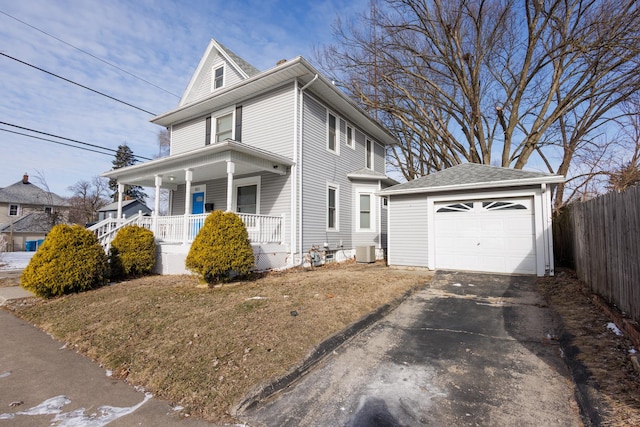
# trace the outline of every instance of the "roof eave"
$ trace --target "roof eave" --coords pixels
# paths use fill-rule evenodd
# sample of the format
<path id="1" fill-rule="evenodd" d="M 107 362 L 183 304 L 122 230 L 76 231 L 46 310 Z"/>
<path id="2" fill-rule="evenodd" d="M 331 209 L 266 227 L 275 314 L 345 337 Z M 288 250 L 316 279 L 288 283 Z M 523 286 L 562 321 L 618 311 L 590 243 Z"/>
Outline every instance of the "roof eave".
<path id="1" fill-rule="evenodd" d="M 481 182 L 443 186 L 401 189 L 397 190 L 389 189 L 382 190 L 378 194 L 385 196 L 390 195 L 404 195 L 424 193 L 437 193 L 451 191 L 455 191 L 474 190 L 490 188 L 508 188 L 547 184 L 558 184 L 565 181 L 564 176 L 557 175 L 553 175 L 548 177 L 539 177 L 523 179 L 499 181 Z"/>

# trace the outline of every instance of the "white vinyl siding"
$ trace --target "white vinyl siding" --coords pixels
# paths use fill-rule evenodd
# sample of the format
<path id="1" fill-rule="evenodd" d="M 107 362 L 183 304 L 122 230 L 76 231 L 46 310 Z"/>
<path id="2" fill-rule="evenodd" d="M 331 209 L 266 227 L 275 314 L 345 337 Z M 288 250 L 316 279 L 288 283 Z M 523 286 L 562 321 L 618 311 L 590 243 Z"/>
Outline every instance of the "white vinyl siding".
<path id="1" fill-rule="evenodd" d="M 195 120 L 172 126 L 171 137 L 171 145 L 170 154 L 173 155 L 182 153 L 201 148 L 205 146 L 206 134 L 206 117 L 202 117 Z"/>
<path id="2" fill-rule="evenodd" d="M 388 240 L 388 259 L 390 265 L 398 265 L 428 267 L 428 206 L 427 197 L 420 195 L 390 196 L 389 206 L 387 212 L 389 219 Z"/>
<path id="3" fill-rule="evenodd" d="M 184 103 L 189 103 L 199 99 L 203 98 L 212 94 L 213 86 L 213 74 L 215 69 L 221 66 L 224 66 L 224 87 L 229 87 L 238 83 L 244 79 L 242 75 L 226 62 L 226 60 L 221 55 L 216 55 L 210 59 L 204 67 L 205 72 L 200 75 L 189 93 L 184 100 Z"/>
<path id="4" fill-rule="evenodd" d="M 293 93 L 293 85 L 289 84 L 253 99 L 243 102 L 242 135 L 242 142 L 261 149 L 290 158 L 293 156 Z"/>

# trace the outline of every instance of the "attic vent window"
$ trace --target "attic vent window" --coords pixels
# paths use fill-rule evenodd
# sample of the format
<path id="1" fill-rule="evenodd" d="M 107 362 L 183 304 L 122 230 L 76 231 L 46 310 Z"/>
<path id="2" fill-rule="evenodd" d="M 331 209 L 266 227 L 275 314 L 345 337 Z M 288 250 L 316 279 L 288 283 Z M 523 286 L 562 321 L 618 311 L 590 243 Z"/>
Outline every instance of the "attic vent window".
<path id="1" fill-rule="evenodd" d="M 213 76 L 213 90 L 219 89 L 219 88 L 223 87 L 224 81 L 224 66 L 220 66 L 220 67 L 214 69 Z"/>

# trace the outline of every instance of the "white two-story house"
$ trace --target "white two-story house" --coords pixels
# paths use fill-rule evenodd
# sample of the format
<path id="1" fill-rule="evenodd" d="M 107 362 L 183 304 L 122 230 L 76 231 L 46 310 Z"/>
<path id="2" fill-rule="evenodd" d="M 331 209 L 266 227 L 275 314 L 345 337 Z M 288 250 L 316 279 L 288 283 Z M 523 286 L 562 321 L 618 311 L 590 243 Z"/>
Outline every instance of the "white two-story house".
<path id="1" fill-rule="evenodd" d="M 103 176 L 117 179 L 122 192 L 124 184 L 154 187 L 156 192 L 154 214 L 142 220 L 156 235 L 160 248 L 158 271 L 164 273 L 181 273 L 190 244 L 208 212 L 217 209 L 238 213 L 247 226 L 256 257 L 256 268 L 261 269 L 291 267 L 320 257 L 339 260 L 354 257 L 357 246 L 374 247 L 379 258 L 386 247 L 386 201 L 375 193 L 396 183 L 386 175 L 385 148 L 397 142 L 391 134 L 352 102 L 343 92 L 302 57 L 280 62 L 272 68 L 261 72 L 212 39 L 176 109 L 151 119 L 153 123 L 167 128 L 172 139 L 169 157 L 106 172 Z M 161 189 L 171 190 L 169 216 L 158 216 Z"/>

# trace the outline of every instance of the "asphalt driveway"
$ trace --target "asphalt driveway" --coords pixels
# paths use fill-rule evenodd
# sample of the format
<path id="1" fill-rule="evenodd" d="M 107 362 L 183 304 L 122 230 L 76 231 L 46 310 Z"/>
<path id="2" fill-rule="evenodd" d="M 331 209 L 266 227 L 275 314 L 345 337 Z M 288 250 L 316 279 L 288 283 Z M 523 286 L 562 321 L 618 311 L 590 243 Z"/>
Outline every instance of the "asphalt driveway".
<path id="1" fill-rule="evenodd" d="M 573 382 L 563 361 L 557 340 L 559 325 L 554 315 L 534 289 L 535 277 L 445 272 L 438 272 L 430 285 L 413 295 L 390 314 L 336 350 L 303 378 L 278 394 L 239 413 L 240 418 L 252 426 L 420 426 L 514 426 L 582 426 L 574 394 Z"/>

